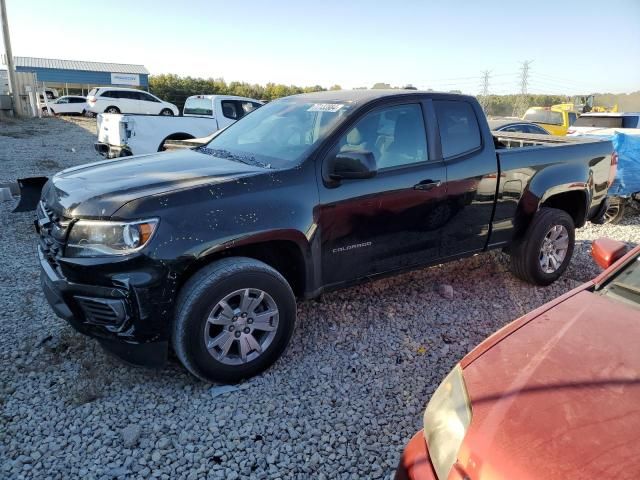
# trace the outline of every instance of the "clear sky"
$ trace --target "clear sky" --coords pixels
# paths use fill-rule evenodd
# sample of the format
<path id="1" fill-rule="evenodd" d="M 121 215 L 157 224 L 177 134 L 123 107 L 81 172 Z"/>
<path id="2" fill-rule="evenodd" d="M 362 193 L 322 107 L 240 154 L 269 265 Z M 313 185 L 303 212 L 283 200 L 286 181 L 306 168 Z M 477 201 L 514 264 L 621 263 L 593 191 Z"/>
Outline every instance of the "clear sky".
<path id="1" fill-rule="evenodd" d="M 501 1 L 494 0 L 412 1 L 365 2 L 358 0 L 209 1 L 203 0 L 135 0 L 85 1 L 6 0 L 14 55 L 96 61 L 144 64 L 153 74 L 170 73 L 261 83 L 272 82 L 305 86 L 319 84 L 328 87 L 336 83 L 347 89 L 382 82 L 397 86 L 408 84 L 440 90 L 460 89 L 466 93 L 479 93 L 482 71 L 491 70 L 490 89 L 491 93 L 515 93 L 519 88 L 518 74 L 522 60 L 532 60 L 529 91 L 533 93 L 561 93 L 628 92 L 640 90 L 640 0 L 565 0 Z"/>

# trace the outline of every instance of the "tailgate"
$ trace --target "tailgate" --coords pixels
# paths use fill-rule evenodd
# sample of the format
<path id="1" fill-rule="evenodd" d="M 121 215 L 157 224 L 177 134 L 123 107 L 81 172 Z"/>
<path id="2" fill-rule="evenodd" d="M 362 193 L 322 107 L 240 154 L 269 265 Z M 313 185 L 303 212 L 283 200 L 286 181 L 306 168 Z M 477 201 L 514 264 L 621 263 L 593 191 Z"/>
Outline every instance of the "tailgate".
<path id="1" fill-rule="evenodd" d="M 120 146 L 126 145 L 128 139 L 133 125 L 133 120 L 126 115 L 120 114 L 98 114 L 97 119 L 98 142 L 109 145 Z"/>

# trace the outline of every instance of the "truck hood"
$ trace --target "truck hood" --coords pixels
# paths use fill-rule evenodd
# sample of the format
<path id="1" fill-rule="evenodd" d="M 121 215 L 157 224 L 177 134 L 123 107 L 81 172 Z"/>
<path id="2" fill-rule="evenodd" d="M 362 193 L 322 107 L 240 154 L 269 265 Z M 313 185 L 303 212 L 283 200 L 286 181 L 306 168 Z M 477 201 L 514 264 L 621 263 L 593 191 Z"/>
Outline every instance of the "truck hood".
<path id="1" fill-rule="evenodd" d="M 640 457 L 636 454 L 640 437 L 640 352 L 640 317 L 638 309 L 585 290 L 558 304 L 509 334 L 464 367 L 463 372 L 472 408 L 472 421 L 457 459 L 470 478 L 517 479 L 523 480 L 573 478 L 633 478 L 640 470 Z"/>
<path id="2" fill-rule="evenodd" d="M 145 196 L 162 194 L 181 189 L 208 184 L 215 184 L 233 181 L 243 177 L 254 175 L 264 172 L 262 168 L 190 150 L 179 150 L 174 152 L 168 152 L 97 162 L 67 169 L 55 175 L 46 185 L 42 195 L 48 206 L 65 217 L 106 218 L 112 215 L 126 203 Z"/>

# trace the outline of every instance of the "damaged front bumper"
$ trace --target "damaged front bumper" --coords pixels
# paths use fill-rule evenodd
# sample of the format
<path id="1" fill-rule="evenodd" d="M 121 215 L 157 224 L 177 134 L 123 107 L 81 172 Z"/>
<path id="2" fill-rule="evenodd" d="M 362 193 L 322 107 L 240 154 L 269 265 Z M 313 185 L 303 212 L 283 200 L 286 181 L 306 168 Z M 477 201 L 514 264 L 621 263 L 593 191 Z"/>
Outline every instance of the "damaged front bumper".
<path id="1" fill-rule="evenodd" d="M 157 292 L 157 288 L 144 285 L 132 285 L 118 280 L 111 286 L 89 284 L 69 281 L 61 272 L 60 267 L 50 264 L 41 247 L 37 247 L 41 268 L 40 283 L 45 296 L 56 315 L 67 321 L 78 332 L 97 339 L 104 348 L 126 362 L 137 365 L 153 367 L 162 366 L 166 362 L 168 350 L 168 330 L 169 306 L 156 297 L 156 303 L 150 298 Z"/>

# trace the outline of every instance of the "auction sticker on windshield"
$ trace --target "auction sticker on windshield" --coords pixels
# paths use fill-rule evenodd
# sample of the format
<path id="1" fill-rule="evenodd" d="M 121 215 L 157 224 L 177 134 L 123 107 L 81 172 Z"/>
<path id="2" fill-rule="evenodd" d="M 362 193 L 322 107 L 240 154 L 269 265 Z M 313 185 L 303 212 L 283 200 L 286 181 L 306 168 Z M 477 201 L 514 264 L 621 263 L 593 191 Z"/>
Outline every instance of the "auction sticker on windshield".
<path id="1" fill-rule="evenodd" d="M 338 112 L 343 106 L 344 108 L 344 104 L 330 104 L 326 103 L 324 104 L 314 104 L 306 111 L 315 112 Z"/>

